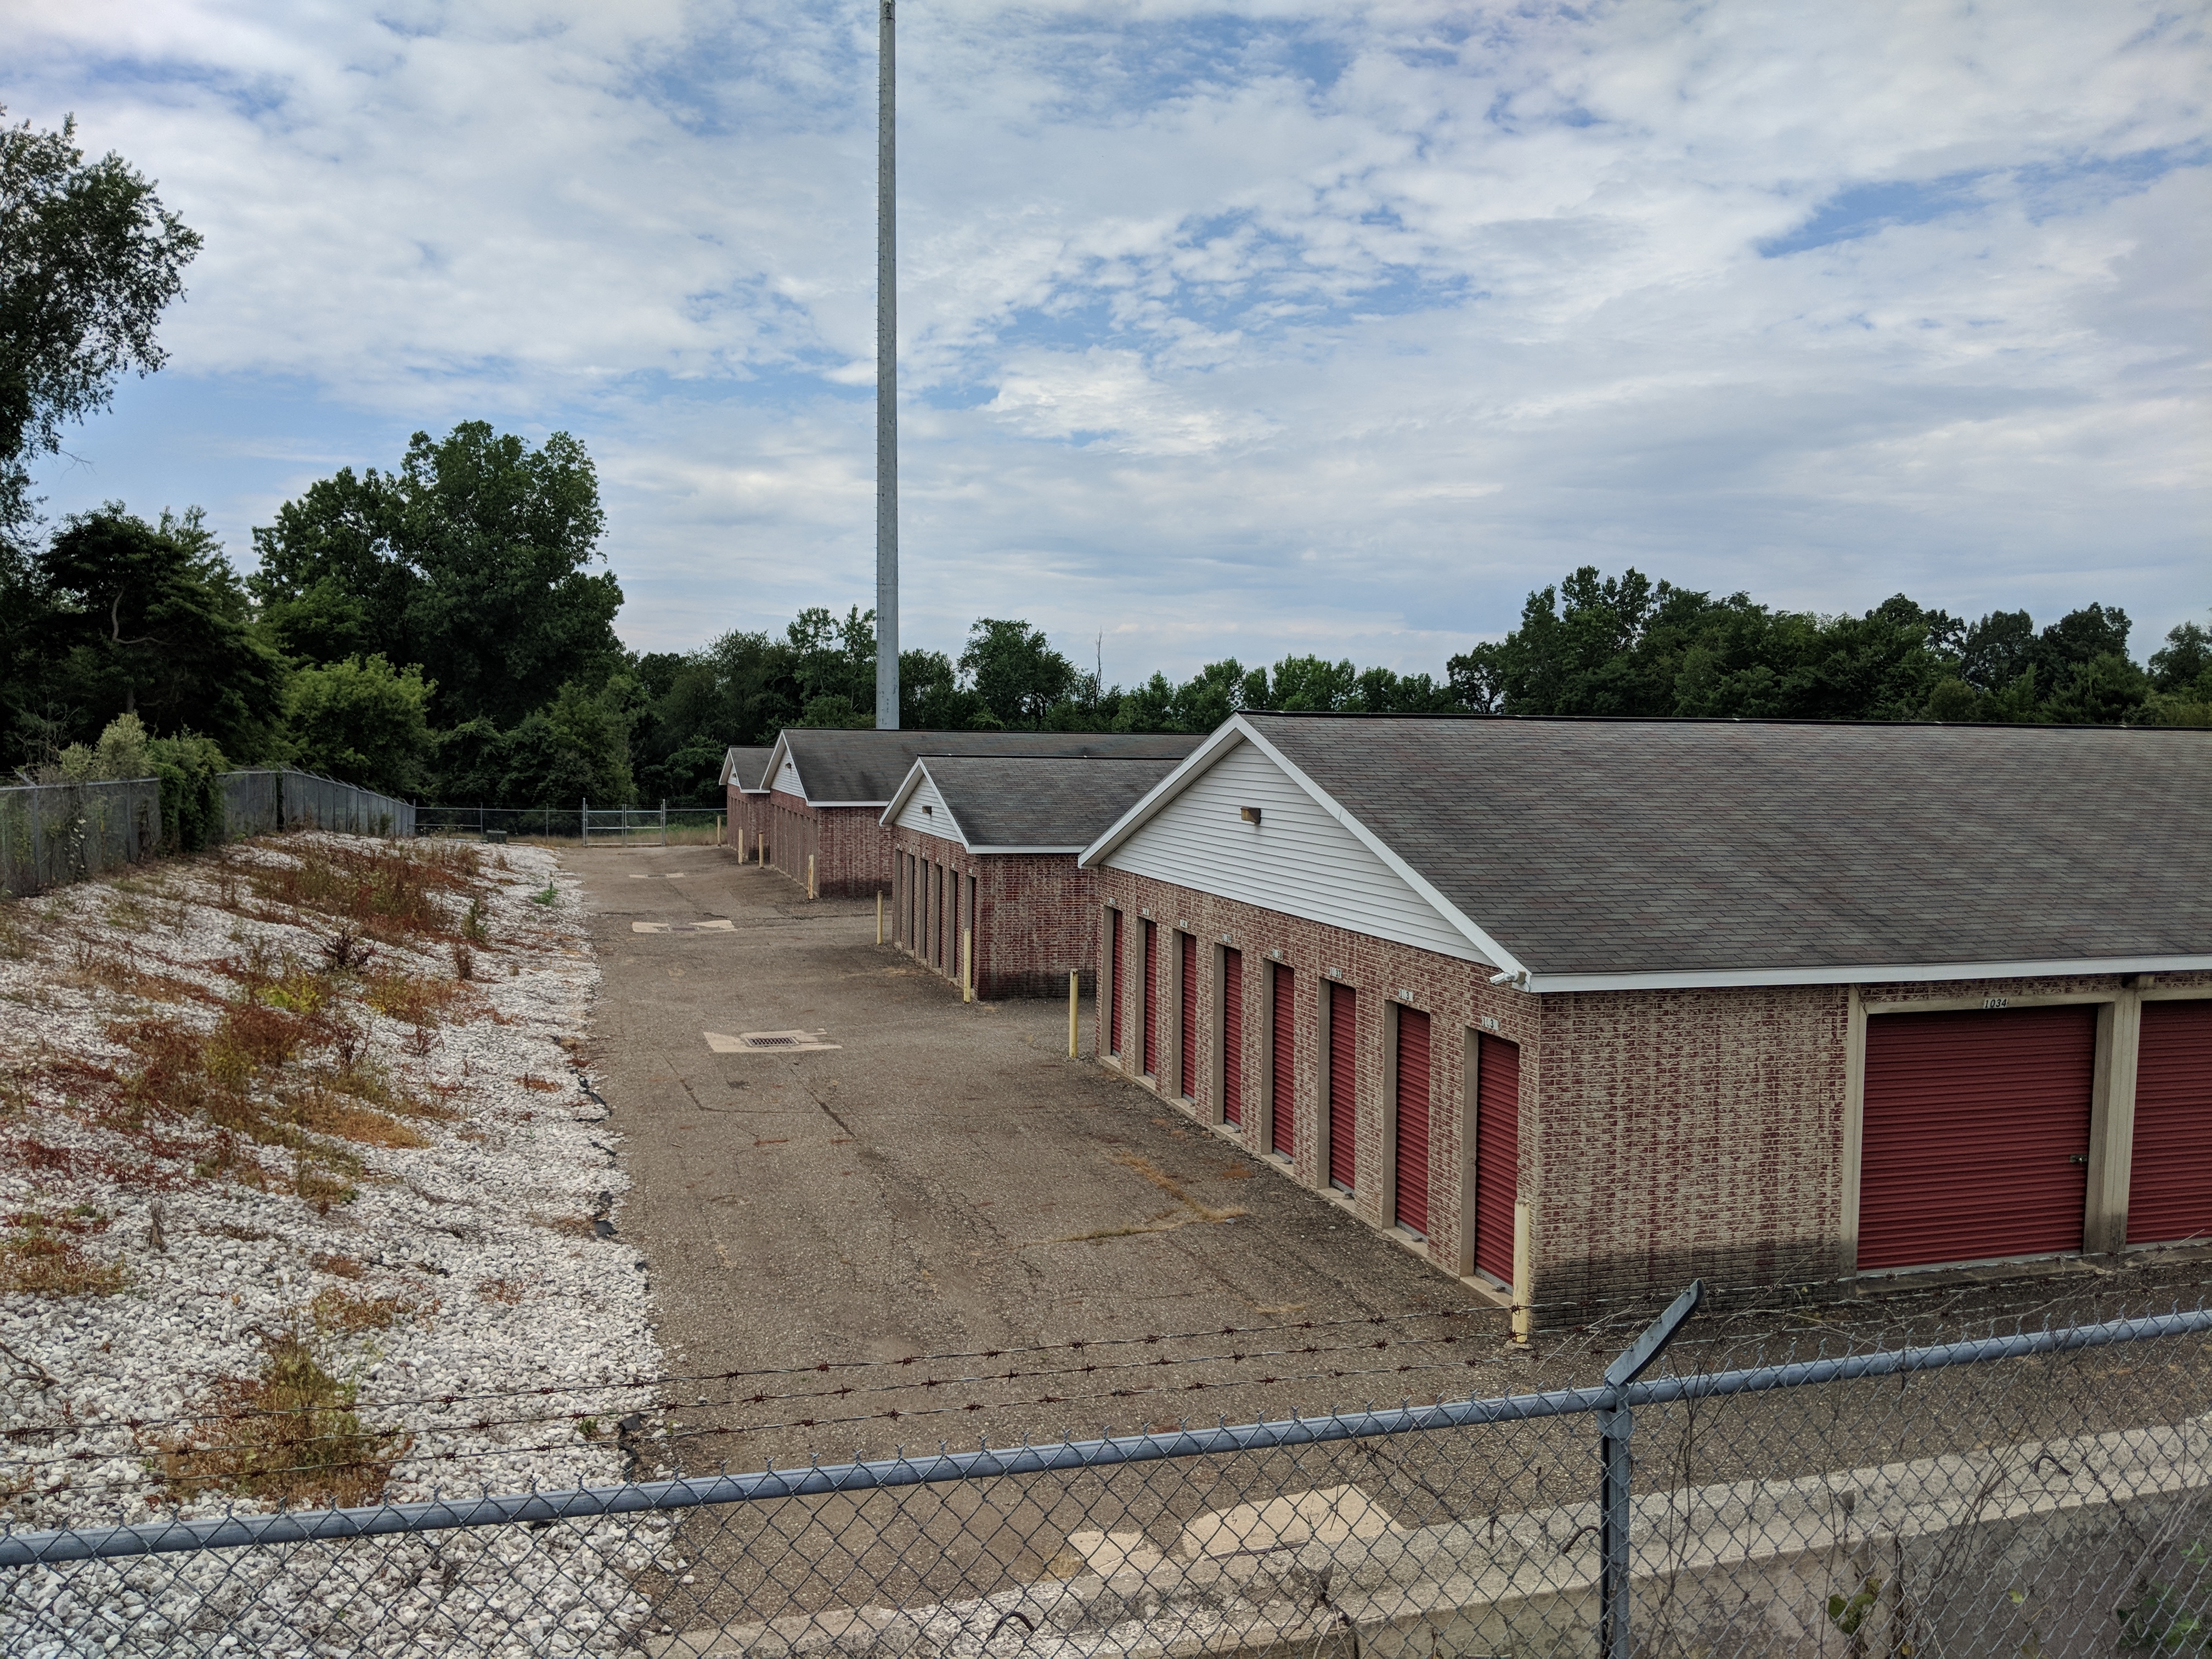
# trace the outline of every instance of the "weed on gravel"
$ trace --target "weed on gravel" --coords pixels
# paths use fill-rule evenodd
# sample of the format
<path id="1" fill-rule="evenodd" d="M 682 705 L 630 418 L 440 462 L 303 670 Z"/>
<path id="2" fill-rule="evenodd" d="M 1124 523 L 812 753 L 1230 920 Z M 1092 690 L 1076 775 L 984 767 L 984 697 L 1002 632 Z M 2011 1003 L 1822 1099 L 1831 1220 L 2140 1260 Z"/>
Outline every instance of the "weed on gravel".
<path id="1" fill-rule="evenodd" d="M 155 1440 L 152 1465 L 160 1480 L 180 1498 L 215 1492 L 293 1504 L 359 1505 L 380 1496 L 395 1462 L 412 1438 L 403 1430 L 366 1429 L 355 1408 L 358 1385 L 333 1377 L 300 1335 L 287 1334 L 268 1340 L 265 1362 L 257 1377 L 220 1379 L 199 1404 L 198 1421 L 183 1434 Z"/>
<path id="2" fill-rule="evenodd" d="M 59 1386 L 0 1378 L 0 1521 L 122 1520 L 148 1503 L 370 1501 L 393 1476 L 411 1490 L 406 1448 L 431 1435 L 445 1455 L 459 1433 L 474 1471 L 499 1482 L 604 1478 L 619 1465 L 526 1432 L 490 1441 L 446 1419 L 434 1401 L 461 1386 L 570 1385 L 579 1410 L 599 1410 L 599 1386 L 651 1347 L 635 1251 L 592 1229 L 592 1195 L 625 1184 L 559 1045 L 577 1036 L 595 975 L 577 907 L 534 902 L 566 890 L 550 854 L 307 834 L 249 842 L 23 901 L 0 900 L 0 1338 Z M 281 1399 L 292 1425 L 319 1425 L 298 1444 L 274 1424 L 220 1436 Z M 118 1439 L 124 1421 L 156 1419 L 172 1438 Z M 15 1455 L 46 1471 L 10 1501 Z M 487 1295 L 436 1296 L 440 1280 L 501 1287 Z M 553 1214 L 586 1218 L 556 1231 L 529 1223 Z"/>

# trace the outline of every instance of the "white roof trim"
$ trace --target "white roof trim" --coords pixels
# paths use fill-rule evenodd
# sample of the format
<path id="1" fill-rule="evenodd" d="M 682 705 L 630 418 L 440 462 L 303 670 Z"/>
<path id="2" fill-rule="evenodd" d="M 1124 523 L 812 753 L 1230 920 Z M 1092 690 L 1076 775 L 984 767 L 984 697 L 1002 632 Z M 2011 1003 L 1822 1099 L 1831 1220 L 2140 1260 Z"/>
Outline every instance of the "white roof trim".
<path id="1" fill-rule="evenodd" d="M 1753 967 L 1731 969 L 1570 974 L 1531 974 L 1523 988 L 1537 993 L 1717 988 L 1782 985 L 1822 985 L 2001 980 L 2076 975 L 2212 970 L 2212 955 L 2030 961 L 1794 967 Z"/>
<path id="2" fill-rule="evenodd" d="M 737 745 L 727 746 L 718 779 L 718 787 L 726 788 L 729 786 L 735 763 L 734 758 L 737 752 Z"/>
<path id="3" fill-rule="evenodd" d="M 763 791 L 772 792 L 775 781 L 781 769 L 781 764 L 788 750 L 787 736 L 781 732 L 771 750 L 763 774 Z M 797 770 L 797 763 L 794 756 L 791 763 Z M 802 772 L 799 777 L 803 787 L 804 780 Z"/>
<path id="4" fill-rule="evenodd" d="M 1085 850 L 1079 862 L 1084 867 L 1097 867 L 1136 830 L 1239 742 L 1250 742 L 1430 906 L 1498 969 L 1517 975 L 1528 971 L 1524 964 L 1454 906 L 1352 814 L 1267 742 L 1239 714 L 1230 720 Z"/>
<path id="5" fill-rule="evenodd" d="M 925 777 L 936 788 L 939 798 L 945 805 L 948 817 L 957 834 L 957 840 L 963 850 L 973 853 L 981 850 L 972 845 L 949 799 L 945 799 L 942 788 L 927 771 L 926 758 L 918 758 L 902 780 L 892 799 L 885 805 L 878 821 L 884 826 L 896 829 L 896 817 Z M 953 840 L 954 836 L 940 836 L 939 839 Z"/>

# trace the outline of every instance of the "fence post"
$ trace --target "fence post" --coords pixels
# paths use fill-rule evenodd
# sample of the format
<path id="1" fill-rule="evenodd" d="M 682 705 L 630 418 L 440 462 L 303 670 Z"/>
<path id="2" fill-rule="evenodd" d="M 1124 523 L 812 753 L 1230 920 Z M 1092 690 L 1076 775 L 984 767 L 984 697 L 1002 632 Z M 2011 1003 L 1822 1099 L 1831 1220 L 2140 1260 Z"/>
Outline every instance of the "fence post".
<path id="1" fill-rule="evenodd" d="M 667 810 L 665 798 L 662 798 L 660 803 L 660 845 L 665 848 L 668 845 L 667 836 Z"/>
<path id="2" fill-rule="evenodd" d="M 588 798 L 583 798 L 580 812 L 581 837 L 583 846 L 587 848 L 589 845 Z"/>
<path id="3" fill-rule="evenodd" d="M 1702 1279 L 1692 1283 L 1603 1373 L 1613 1402 L 1595 1411 L 1601 1435 L 1601 1659 L 1632 1659 L 1632 1569 L 1631 1546 L 1632 1468 L 1630 1443 L 1633 1425 L 1632 1412 L 1619 1401 L 1623 1392 L 1661 1353 L 1702 1300 Z"/>

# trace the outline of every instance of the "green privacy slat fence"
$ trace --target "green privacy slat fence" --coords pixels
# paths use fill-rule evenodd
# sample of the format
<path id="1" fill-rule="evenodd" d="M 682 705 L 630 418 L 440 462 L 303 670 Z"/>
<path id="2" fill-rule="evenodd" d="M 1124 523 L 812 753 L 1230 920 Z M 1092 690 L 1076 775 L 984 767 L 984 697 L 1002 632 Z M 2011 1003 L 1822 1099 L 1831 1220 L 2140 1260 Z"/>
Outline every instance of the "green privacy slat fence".
<path id="1" fill-rule="evenodd" d="M 0 890 L 18 897 L 90 877 L 150 856 L 161 843 L 160 781 L 149 779 L 0 787 Z M 413 836 L 416 809 L 408 802 L 327 778 L 287 769 L 223 773 L 224 840 L 304 828 L 369 836 Z"/>

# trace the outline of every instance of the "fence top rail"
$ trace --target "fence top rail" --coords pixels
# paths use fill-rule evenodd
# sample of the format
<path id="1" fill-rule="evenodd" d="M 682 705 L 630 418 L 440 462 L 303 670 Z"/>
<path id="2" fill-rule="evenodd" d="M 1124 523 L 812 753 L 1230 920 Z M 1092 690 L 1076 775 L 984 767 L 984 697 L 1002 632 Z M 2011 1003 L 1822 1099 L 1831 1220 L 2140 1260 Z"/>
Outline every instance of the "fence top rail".
<path id="1" fill-rule="evenodd" d="M 1094 1439 L 850 1462 L 563 1490 L 331 1509 L 25 1533 L 0 1537 L 0 1567 L 581 1518 L 1085 1469 L 1477 1426 L 1945 1368 L 2212 1332 L 2212 1310 L 2197 1309 L 2072 1327 L 1704 1374 L 1689 1374 L 1452 1402 Z"/>
<path id="2" fill-rule="evenodd" d="M 19 782 L 0 785 L 0 793 L 64 789 L 76 789 L 158 784 L 158 776 L 149 775 L 131 778 L 115 778 L 26 783 Z"/>

